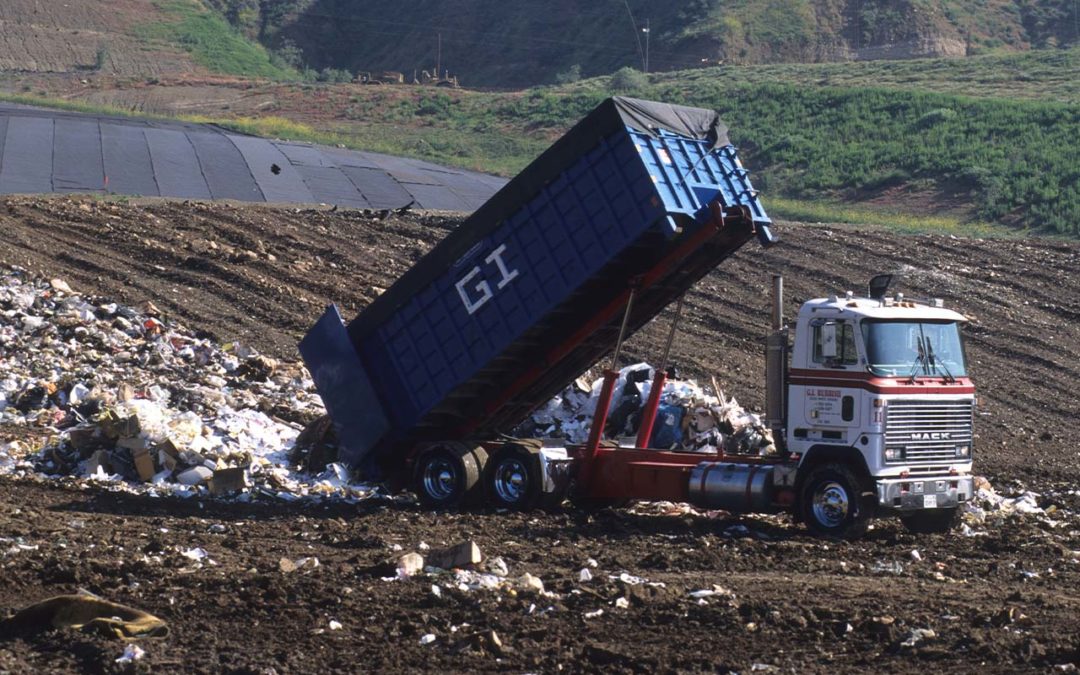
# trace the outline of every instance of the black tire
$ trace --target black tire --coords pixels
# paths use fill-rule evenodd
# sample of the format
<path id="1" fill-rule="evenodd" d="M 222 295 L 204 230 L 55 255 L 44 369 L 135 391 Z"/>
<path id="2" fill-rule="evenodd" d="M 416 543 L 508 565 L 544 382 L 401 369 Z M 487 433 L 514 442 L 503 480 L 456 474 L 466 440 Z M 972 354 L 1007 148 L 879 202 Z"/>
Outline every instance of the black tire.
<path id="1" fill-rule="evenodd" d="M 543 480 L 541 463 L 538 455 L 526 447 L 515 444 L 507 444 L 497 450 L 487 464 L 484 476 L 485 491 L 489 503 L 497 508 L 505 508 L 520 511 L 531 510 L 539 504 L 542 498 Z"/>
<path id="2" fill-rule="evenodd" d="M 901 523 L 910 532 L 918 534 L 926 534 L 945 533 L 951 530 L 959 523 L 959 508 L 950 508 L 948 509 L 929 509 L 900 516 Z"/>
<path id="3" fill-rule="evenodd" d="M 482 448 L 473 448 L 461 443 L 448 443 L 435 446 L 423 452 L 417 462 L 414 475 L 414 488 L 422 505 L 431 508 L 453 508 L 476 502 L 481 490 L 480 478 L 487 458 L 486 453 Z"/>
<path id="4" fill-rule="evenodd" d="M 870 506 L 863 496 L 862 482 L 848 466 L 841 464 L 823 464 L 812 469 L 803 484 L 799 497 L 800 514 L 808 529 L 814 534 L 843 539 L 856 539 L 865 533 L 872 515 Z"/>

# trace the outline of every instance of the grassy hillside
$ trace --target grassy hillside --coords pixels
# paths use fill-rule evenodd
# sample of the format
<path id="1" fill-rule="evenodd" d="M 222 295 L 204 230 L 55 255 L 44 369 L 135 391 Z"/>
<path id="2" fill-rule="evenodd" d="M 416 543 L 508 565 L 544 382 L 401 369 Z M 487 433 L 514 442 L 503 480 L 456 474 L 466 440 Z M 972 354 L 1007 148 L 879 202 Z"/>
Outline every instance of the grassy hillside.
<path id="1" fill-rule="evenodd" d="M 724 85 L 717 81 L 687 87 L 672 83 L 653 84 L 631 93 L 654 99 L 718 109 L 731 127 L 732 138 L 755 173 L 755 184 L 767 193 L 802 199 L 857 202 L 883 199 L 905 211 L 920 213 L 934 204 L 983 219 L 1044 232 L 1080 234 L 1080 104 L 972 98 L 933 93 L 872 89 L 809 88 L 783 83 Z M 454 134 L 507 139 L 505 144 L 490 142 L 486 145 L 503 150 L 514 148 L 511 140 L 528 135 L 541 140 L 566 128 L 610 93 L 599 84 L 569 92 L 536 89 L 523 96 L 507 96 L 481 103 L 441 93 L 419 99 L 413 112 L 440 130 L 427 136 L 442 138 L 442 145 L 420 146 L 415 135 L 397 150 L 423 154 L 442 161 L 462 160 L 462 154 L 478 152 L 479 145 L 453 144 Z"/>
<path id="2" fill-rule="evenodd" d="M 1080 102 L 1080 48 L 1071 48 L 963 58 L 918 59 L 899 61 L 868 61 L 847 63 L 728 66 L 655 74 L 650 77 L 653 83 L 676 85 L 689 89 L 700 83 L 716 81 L 736 83 L 779 82 L 806 86 L 856 88 L 873 87 L 945 93 L 981 97 L 1050 100 L 1062 102 Z"/>
<path id="3" fill-rule="evenodd" d="M 278 79 L 298 76 L 287 64 L 272 62 L 270 54 L 263 46 L 246 38 L 236 30 L 220 15 L 207 9 L 199 0 L 154 0 L 153 4 L 163 15 L 162 20 L 141 24 L 134 29 L 134 34 L 148 40 L 156 40 L 174 44 L 191 54 L 195 61 L 211 72 L 250 77 L 264 77 Z"/>
<path id="4" fill-rule="evenodd" d="M 215 73 L 276 78 L 297 77 L 296 72 L 280 63 L 272 63 L 270 54 L 262 45 L 243 36 L 220 14 L 210 10 L 198 0 L 4 0 L 0 4 L 0 72 L 10 76 L 42 74 L 75 74 L 81 77 L 100 75 L 128 77 L 155 77 Z"/>
<path id="5" fill-rule="evenodd" d="M 437 62 L 471 86 L 523 87 L 570 77 L 608 74 L 625 65 L 655 72 L 721 63 L 732 65 L 791 62 L 819 62 L 963 55 L 1066 46 L 1080 42 L 1080 6 L 1073 0 L 673 0 L 664 4 L 642 0 L 590 3 L 573 0 L 547 0 L 542 3 L 507 3 L 496 0 L 205 0 L 247 33 L 273 48 L 298 48 L 309 66 L 367 70 L 433 70 Z"/>

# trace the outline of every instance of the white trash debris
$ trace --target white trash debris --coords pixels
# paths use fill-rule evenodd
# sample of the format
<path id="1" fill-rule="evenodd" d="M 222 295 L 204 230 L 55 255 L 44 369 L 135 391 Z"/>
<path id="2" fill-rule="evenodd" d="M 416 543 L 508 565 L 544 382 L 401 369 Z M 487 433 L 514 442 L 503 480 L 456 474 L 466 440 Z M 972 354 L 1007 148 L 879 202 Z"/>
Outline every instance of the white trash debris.
<path id="1" fill-rule="evenodd" d="M 727 399 L 721 391 L 709 394 L 693 380 L 671 379 L 664 385 L 650 447 L 714 453 L 721 449 L 730 454 L 770 455 L 776 452 L 770 430 L 765 427 L 760 416 L 747 412 L 733 399 Z M 604 382 L 601 378 L 588 385 L 580 379 L 536 411 L 516 432 L 523 437 L 553 437 L 576 443 L 585 442 Z M 613 393 L 606 430 L 611 437 L 632 437 L 636 435 L 641 411 L 649 396 L 655 370 L 648 364 L 641 363 L 621 368 Z"/>
<path id="2" fill-rule="evenodd" d="M 594 577 L 588 568 L 582 568 L 579 573 L 579 581 L 583 583 L 591 581 Z"/>
<path id="3" fill-rule="evenodd" d="M 299 499 L 356 501 L 382 495 L 375 485 L 353 482 L 346 467 L 334 463 L 316 477 L 290 467 L 290 453 L 304 423 L 326 413 L 309 375 L 301 364 L 280 364 L 239 343 L 218 344 L 181 327 L 147 301 L 135 309 L 74 292 L 64 280 L 36 278 L 20 268 L 0 268 L 0 303 L 10 309 L 0 314 L 0 347 L 4 355 L 4 372 L 0 376 L 0 424 L 38 429 L 49 442 L 45 447 L 29 448 L 17 443 L 0 444 L 0 473 L 24 476 L 33 473 L 108 483 L 110 489 L 157 496 L 204 497 L 209 493 L 243 501 L 259 498 L 292 501 Z M 295 421 L 280 420 L 266 411 L 280 411 Z"/>
<path id="4" fill-rule="evenodd" d="M 908 647 L 912 647 L 924 640 L 936 638 L 936 633 L 931 629 L 926 629 L 916 628 L 911 630 L 908 638 L 901 643 L 901 646 Z"/>
<path id="5" fill-rule="evenodd" d="M 533 591 L 542 594 L 544 593 L 545 589 L 543 581 L 539 578 L 527 572 L 518 578 L 517 583 L 518 587 L 524 590 Z"/>
<path id="6" fill-rule="evenodd" d="M 193 561 L 200 562 L 208 557 L 208 553 L 202 548 L 192 548 L 181 552 L 181 555 Z"/>
<path id="7" fill-rule="evenodd" d="M 128 644 L 125 649 L 122 655 L 115 660 L 116 663 L 126 664 L 139 660 L 145 656 L 145 650 L 134 644 Z"/>
<path id="8" fill-rule="evenodd" d="M 500 557 L 495 557 L 486 561 L 485 566 L 488 572 L 504 578 L 509 575 L 509 569 L 504 559 Z"/>
<path id="9" fill-rule="evenodd" d="M 435 642 L 437 638 L 434 634 L 429 633 L 422 636 L 418 642 L 422 645 L 427 645 L 431 644 Z"/>

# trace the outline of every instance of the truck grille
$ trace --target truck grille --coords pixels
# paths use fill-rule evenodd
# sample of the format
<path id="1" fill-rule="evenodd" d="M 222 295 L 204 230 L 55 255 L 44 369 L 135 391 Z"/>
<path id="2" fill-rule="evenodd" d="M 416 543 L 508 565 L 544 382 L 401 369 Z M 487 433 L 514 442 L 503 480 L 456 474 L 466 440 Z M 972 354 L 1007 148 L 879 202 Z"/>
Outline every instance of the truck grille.
<path id="1" fill-rule="evenodd" d="M 973 401 L 947 401 L 907 400 L 889 402 L 885 422 L 885 448 L 899 448 L 904 450 L 903 459 L 894 460 L 889 463 L 934 462 L 956 461 L 956 446 L 971 445 L 973 436 Z"/>

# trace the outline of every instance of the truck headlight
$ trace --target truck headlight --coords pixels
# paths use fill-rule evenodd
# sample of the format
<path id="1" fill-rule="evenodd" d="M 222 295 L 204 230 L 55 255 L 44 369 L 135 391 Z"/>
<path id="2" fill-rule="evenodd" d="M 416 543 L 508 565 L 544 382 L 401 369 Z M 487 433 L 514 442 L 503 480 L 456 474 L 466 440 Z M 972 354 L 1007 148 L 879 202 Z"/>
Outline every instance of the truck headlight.
<path id="1" fill-rule="evenodd" d="M 971 449 L 970 445 L 965 445 L 961 446 L 956 446 L 956 457 L 962 458 L 966 458 L 971 456 Z"/>
<path id="2" fill-rule="evenodd" d="M 884 451 L 885 461 L 894 461 L 903 459 L 904 452 L 902 448 L 892 447 L 887 447 Z"/>

